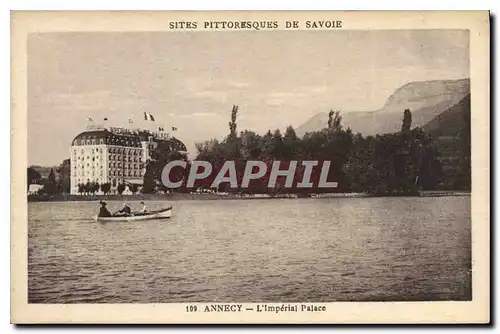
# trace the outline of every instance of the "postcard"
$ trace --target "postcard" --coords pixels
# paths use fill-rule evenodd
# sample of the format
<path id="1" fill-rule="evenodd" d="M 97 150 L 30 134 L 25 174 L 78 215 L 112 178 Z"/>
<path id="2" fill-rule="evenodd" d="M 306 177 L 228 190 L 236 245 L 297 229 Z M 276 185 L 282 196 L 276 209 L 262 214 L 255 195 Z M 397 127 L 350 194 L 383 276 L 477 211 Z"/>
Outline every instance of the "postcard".
<path id="1" fill-rule="evenodd" d="M 12 71 L 12 125 L 11 322 L 18 324 L 209 324 L 352 324 L 453 323 L 484 324 L 490 322 L 490 86 L 489 11 L 311 11 L 307 12 L 253 11 L 129 11 L 13 11 L 11 15 Z"/>

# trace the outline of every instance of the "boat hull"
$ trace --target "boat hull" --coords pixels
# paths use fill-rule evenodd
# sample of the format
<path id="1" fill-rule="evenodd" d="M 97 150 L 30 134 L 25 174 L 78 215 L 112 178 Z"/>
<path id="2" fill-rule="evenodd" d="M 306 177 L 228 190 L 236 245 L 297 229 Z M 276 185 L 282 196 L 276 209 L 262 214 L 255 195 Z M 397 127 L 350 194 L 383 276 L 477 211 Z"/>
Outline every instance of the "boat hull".
<path id="1" fill-rule="evenodd" d="M 164 209 L 154 212 L 147 214 L 127 216 L 100 217 L 95 217 L 96 222 L 131 222 L 151 220 L 160 219 L 170 218 L 172 213 L 172 207 Z"/>

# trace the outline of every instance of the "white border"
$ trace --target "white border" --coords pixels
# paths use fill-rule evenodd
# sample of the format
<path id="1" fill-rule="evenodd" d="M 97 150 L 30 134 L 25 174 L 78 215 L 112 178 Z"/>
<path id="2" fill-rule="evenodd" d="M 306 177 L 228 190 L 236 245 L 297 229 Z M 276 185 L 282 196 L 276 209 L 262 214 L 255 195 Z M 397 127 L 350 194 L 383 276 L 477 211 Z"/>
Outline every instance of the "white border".
<path id="1" fill-rule="evenodd" d="M 1 214 L 4 216 L 1 235 L 3 239 L 4 250 L 1 263 L 3 268 L 10 268 L 10 230 L 8 222 L 10 221 L 10 190 L 8 194 L 6 189 L 10 189 L 10 72 L 10 16 L 8 10 L 33 10 L 38 9 L 45 10 L 54 9 L 58 10 L 67 9 L 71 10 L 88 9 L 179 9 L 198 10 L 205 9 L 209 10 L 224 9 L 283 9 L 287 10 L 298 9 L 310 10 L 315 9 L 373 9 L 377 10 L 390 9 L 425 10 L 466 9 L 491 9 L 495 15 L 498 11 L 498 1 L 485 1 L 477 0 L 473 2 L 467 1 L 417 1 L 413 3 L 405 2 L 359 0 L 345 1 L 341 3 L 337 0 L 334 7 L 331 1 L 288 1 L 282 4 L 273 4 L 268 0 L 241 1 L 237 4 L 232 1 L 222 0 L 212 3 L 205 1 L 178 1 L 178 3 L 169 2 L 167 6 L 157 1 L 150 1 L 110 0 L 105 2 L 93 0 L 64 2 L 60 1 L 46 1 L 42 4 L 38 1 L 21 0 L 21 1 L 2 2 L 1 7 L 5 5 L 6 9 L 0 19 L 4 29 L 1 35 L 4 47 L 0 52 L 3 62 L 4 74 L 2 82 L 2 104 L 6 111 L 0 113 L 0 126 L 5 127 L 0 132 L 3 137 L 0 143 L 3 147 L 0 151 L 4 156 L 4 166 L 0 186 L 4 189 Z M 12 325 L 4 326 L 9 323 L 10 305 L 10 275 L 5 269 L 2 279 L 3 291 L 9 291 L 8 295 L 2 298 L 2 313 L 4 317 L 2 323 L 2 332 L 16 330 Z M 490 126 L 499 125 L 498 116 L 496 122 Z M 494 91 L 490 94 L 498 94 L 498 88 Z M 65 329 L 61 331 L 69 333 L 70 329 Z M 493 42 L 498 42 L 496 34 Z M 254 329 L 260 332 L 267 330 L 261 329 Z M 497 312 L 491 316 L 496 319 Z M 429 329 L 423 328 L 419 330 L 429 331 Z"/>

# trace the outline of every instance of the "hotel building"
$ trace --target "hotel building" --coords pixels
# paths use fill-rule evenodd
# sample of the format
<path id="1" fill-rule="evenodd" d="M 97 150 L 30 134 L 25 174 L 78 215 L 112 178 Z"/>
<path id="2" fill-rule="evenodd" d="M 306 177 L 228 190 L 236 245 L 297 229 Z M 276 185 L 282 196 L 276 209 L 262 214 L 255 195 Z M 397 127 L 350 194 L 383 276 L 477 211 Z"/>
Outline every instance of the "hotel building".
<path id="1" fill-rule="evenodd" d="M 70 194 L 79 194 L 78 184 L 84 184 L 88 182 L 107 183 L 111 184 L 111 194 L 117 193 L 117 186 L 121 183 L 128 185 L 133 184 L 142 185 L 146 164 L 150 158 L 150 152 L 157 146 L 160 141 L 167 141 L 178 151 L 186 151 L 185 145 L 177 139 L 162 132 L 156 133 L 145 130 L 133 130 L 121 128 L 87 127 L 87 131 L 81 133 L 72 140 L 70 151 L 70 159 L 71 173 L 70 182 L 71 186 Z"/>

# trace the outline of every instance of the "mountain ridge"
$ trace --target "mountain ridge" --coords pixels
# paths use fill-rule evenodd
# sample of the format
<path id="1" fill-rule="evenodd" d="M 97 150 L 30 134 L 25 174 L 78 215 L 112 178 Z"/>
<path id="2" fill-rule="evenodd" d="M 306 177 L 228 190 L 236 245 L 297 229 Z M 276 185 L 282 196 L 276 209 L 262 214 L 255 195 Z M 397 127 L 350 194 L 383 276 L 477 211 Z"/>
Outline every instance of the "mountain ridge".
<path id="1" fill-rule="evenodd" d="M 413 118 L 413 127 L 417 126 L 422 127 L 438 115 L 461 101 L 468 94 L 470 94 L 470 78 L 463 78 L 455 80 L 440 80 L 418 81 L 411 82 L 404 85 L 395 90 L 388 98 L 382 108 L 370 111 L 361 111 L 341 112 L 343 125 L 350 128 L 354 133 L 359 132 L 365 135 L 372 135 L 397 131 L 400 129 L 403 112 L 406 109 L 411 109 Z M 308 132 L 319 130 L 326 127 L 328 119 L 328 112 L 323 112 L 312 116 L 308 121 L 296 128 L 297 134 L 301 136 Z"/>

